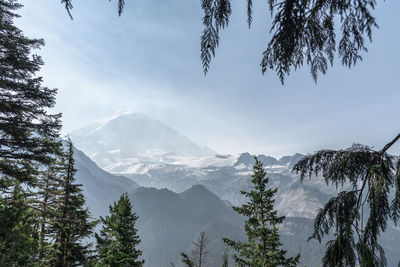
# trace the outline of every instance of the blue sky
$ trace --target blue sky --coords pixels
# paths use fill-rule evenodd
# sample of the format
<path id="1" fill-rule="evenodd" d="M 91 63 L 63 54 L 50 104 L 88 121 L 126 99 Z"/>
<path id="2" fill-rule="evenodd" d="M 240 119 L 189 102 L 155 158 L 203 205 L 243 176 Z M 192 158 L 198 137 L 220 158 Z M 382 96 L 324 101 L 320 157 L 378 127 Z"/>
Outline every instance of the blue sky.
<path id="1" fill-rule="evenodd" d="M 126 8 L 121 18 L 117 16 L 116 1 L 96 0 L 74 0 L 74 20 L 70 20 L 59 0 L 23 0 L 24 7 L 19 13 L 23 16 L 16 22 L 29 37 L 45 38 L 46 46 L 38 52 L 46 62 L 41 72 L 47 86 L 58 88 L 56 112 L 63 112 L 64 132 L 68 132 L 119 111 L 140 111 L 171 126 L 200 144 L 209 146 L 220 153 L 237 153 L 245 151 L 280 156 L 297 152 L 306 153 L 322 148 L 345 148 L 356 142 L 365 143 L 379 149 L 400 131 L 400 52 L 398 48 L 400 41 L 398 13 L 400 0 L 380 1 L 375 12 L 380 28 L 374 32 L 373 43 L 368 45 L 369 52 L 364 55 L 364 60 L 350 70 L 341 66 L 338 61 L 315 85 L 307 67 L 291 74 L 283 87 L 273 71 L 262 75 L 259 65 L 262 53 L 269 38 L 270 18 L 265 1 L 254 1 L 255 13 L 251 30 L 247 28 L 245 2 L 234 0 L 231 23 L 221 36 L 220 46 L 207 76 L 203 75 L 200 58 L 201 13 L 200 0 L 144 0 L 126 1 Z M 390 152 L 399 153 L 400 146 L 396 145 Z"/>

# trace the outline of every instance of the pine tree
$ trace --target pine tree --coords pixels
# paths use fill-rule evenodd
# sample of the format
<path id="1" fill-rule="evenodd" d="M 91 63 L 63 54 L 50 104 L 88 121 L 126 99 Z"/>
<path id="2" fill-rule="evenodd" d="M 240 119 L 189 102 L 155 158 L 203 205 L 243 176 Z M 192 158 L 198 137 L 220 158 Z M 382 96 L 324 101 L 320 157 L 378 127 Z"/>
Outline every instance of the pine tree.
<path id="1" fill-rule="evenodd" d="M 28 205 L 25 194 L 19 184 L 16 184 L 10 197 L 0 198 L 0 266 L 34 266 L 36 261 L 38 238 L 37 234 L 38 218 L 37 212 L 32 210 Z"/>
<path id="2" fill-rule="evenodd" d="M 389 220 L 392 220 L 396 225 L 400 217 L 400 159 L 387 153 L 388 149 L 400 139 L 400 134 L 378 152 L 365 145 L 355 144 L 348 149 L 340 150 L 321 150 L 300 160 L 294 167 L 294 171 L 300 172 L 302 181 L 306 175 L 310 177 L 322 173 L 327 185 L 344 186 L 345 190 L 341 191 L 337 196 L 330 199 L 318 213 L 314 222 L 314 232 L 309 239 L 317 239 L 320 243 L 323 238 L 330 230 L 334 231 L 335 238 L 327 243 L 327 247 L 323 262 L 324 266 L 353 266 L 357 264 L 363 267 L 378 267 L 387 265 L 385 253 L 378 241 L 380 234 L 385 231 Z"/>
<path id="3" fill-rule="evenodd" d="M 68 140 L 67 151 L 64 156 L 60 171 L 60 176 L 59 193 L 56 197 L 57 207 L 55 214 L 50 217 L 49 226 L 47 232 L 50 239 L 54 239 L 54 243 L 51 244 L 46 260 L 48 266 L 65 267 L 83 265 L 88 259 L 91 244 L 85 240 L 92 234 L 94 226 L 98 223 L 95 221 L 89 221 L 90 214 L 87 208 L 84 208 L 85 201 L 80 184 L 75 184 L 75 180 L 74 175 L 76 171 L 74 168 L 73 149 L 72 141 Z"/>
<path id="4" fill-rule="evenodd" d="M 43 64 L 40 57 L 31 53 L 33 49 L 37 49 L 44 45 L 43 39 L 31 39 L 24 36 L 21 30 L 16 27 L 13 22 L 18 16 L 15 12 L 22 6 L 13 0 L 0 0 L 0 140 L 0 196 L 1 208 L 0 247 L 5 250 L 1 251 L 2 266 L 30 266 L 32 260 L 37 258 L 37 234 L 33 229 L 37 229 L 38 210 L 36 194 L 40 170 L 53 162 L 55 157 L 60 153 L 59 131 L 61 127 L 60 120 L 60 114 L 50 115 L 47 111 L 54 106 L 56 90 L 42 86 L 42 78 L 35 75 Z"/>
<path id="5" fill-rule="evenodd" d="M 253 187 L 250 192 L 241 191 L 242 194 L 248 198 L 248 202 L 239 207 L 233 207 L 234 210 L 248 219 L 245 222 L 244 228 L 247 235 L 247 242 L 236 241 L 225 238 L 223 240 L 227 245 L 233 248 L 237 252 L 232 256 L 236 263 L 240 266 L 269 267 L 278 266 L 297 266 L 300 256 L 286 258 L 286 251 L 281 248 L 280 237 L 278 231 L 278 225 L 284 221 L 285 216 L 278 216 L 276 210 L 274 210 L 274 201 L 273 197 L 278 189 L 267 189 L 268 178 L 261 162 L 255 157 L 256 162 L 253 168 L 254 172 L 251 180 Z"/>
<path id="6" fill-rule="evenodd" d="M 50 116 L 46 111 L 55 105 L 56 90 L 42 86 L 42 78 L 34 75 L 43 64 L 41 57 L 31 54 L 31 50 L 39 48 L 44 45 L 44 41 L 40 39 L 29 39 L 14 25 L 13 20 L 19 16 L 13 12 L 22 6 L 13 0 L 0 0 L 0 111 L 0 190 L 4 192 L 11 192 L 15 181 L 26 185 L 35 186 L 36 178 L 38 171 L 38 166 L 50 163 L 54 154 L 59 152 L 60 144 L 57 140 L 60 128 L 60 114 Z"/>
<path id="7" fill-rule="evenodd" d="M 100 219 L 103 225 L 99 236 L 96 232 L 95 236 L 97 241 L 98 263 L 99 266 L 127 266 L 138 267 L 143 266 L 144 262 L 145 261 L 138 258 L 143 254 L 137 247 L 140 241 L 135 225 L 136 221 L 138 218 L 136 214 L 132 211 L 132 205 L 126 193 L 124 193 L 117 202 L 114 202 L 113 206 L 110 205 L 109 209 L 110 215 Z"/>

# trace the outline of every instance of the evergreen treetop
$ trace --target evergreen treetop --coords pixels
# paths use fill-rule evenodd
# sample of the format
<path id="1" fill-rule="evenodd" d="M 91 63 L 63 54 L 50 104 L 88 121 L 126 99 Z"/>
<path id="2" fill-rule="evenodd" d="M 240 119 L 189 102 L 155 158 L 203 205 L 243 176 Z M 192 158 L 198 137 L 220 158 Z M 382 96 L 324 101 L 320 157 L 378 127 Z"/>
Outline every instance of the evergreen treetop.
<path id="1" fill-rule="evenodd" d="M 42 86 L 42 78 L 35 75 L 43 63 L 40 56 L 31 54 L 32 49 L 40 48 L 45 42 L 41 39 L 31 39 L 24 36 L 21 30 L 15 26 L 13 20 L 19 16 L 14 12 L 22 6 L 13 0 L 0 0 L 0 122 L 0 190 L 7 192 L 9 187 L 13 185 L 15 181 L 29 185 L 35 185 L 38 166 L 52 162 L 54 155 L 60 152 L 60 144 L 57 140 L 61 126 L 60 121 L 60 114 L 49 115 L 47 109 L 54 107 L 55 101 L 56 89 L 51 89 Z"/>
<path id="2" fill-rule="evenodd" d="M 60 164 L 59 177 L 58 193 L 54 194 L 56 204 L 56 209 L 50 217 L 49 226 L 47 232 L 49 238 L 55 241 L 50 244 L 51 246 L 45 260 L 49 266 L 79 266 L 85 264 L 89 257 L 91 244 L 86 240 L 92 233 L 97 221 L 90 221 L 90 213 L 88 209 L 84 207 L 85 201 L 80 184 L 76 184 L 74 176 L 76 171 L 74 167 L 73 150 L 72 142 L 68 139 L 67 150 Z"/>
<path id="3" fill-rule="evenodd" d="M 135 225 L 138 216 L 132 211 L 132 205 L 126 193 L 121 195 L 120 199 L 111 206 L 109 208 L 110 215 L 100 218 L 102 225 L 102 229 L 100 230 L 100 234 L 95 234 L 97 242 L 98 262 L 98 266 L 129 266 L 138 267 L 143 266 L 144 262 L 145 261 L 138 258 L 143 254 L 137 247 L 140 241 Z"/>
<path id="4" fill-rule="evenodd" d="M 237 207 L 233 207 L 234 210 L 247 218 L 244 227 L 247 237 L 247 241 L 236 241 L 225 238 L 223 240 L 226 244 L 234 249 L 237 253 L 233 254 L 233 258 L 239 266 L 270 267 L 271 266 L 296 266 L 299 260 L 300 256 L 286 258 L 286 251 L 281 248 L 280 238 L 278 231 L 278 225 L 284 221 L 285 216 L 278 216 L 277 212 L 274 208 L 274 195 L 278 189 L 267 189 L 267 185 L 269 179 L 266 175 L 262 162 L 255 157 L 256 162 L 253 168 L 252 183 L 252 188 L 249 192 L 240 191 L 248 199 L 247 203 Z"/>

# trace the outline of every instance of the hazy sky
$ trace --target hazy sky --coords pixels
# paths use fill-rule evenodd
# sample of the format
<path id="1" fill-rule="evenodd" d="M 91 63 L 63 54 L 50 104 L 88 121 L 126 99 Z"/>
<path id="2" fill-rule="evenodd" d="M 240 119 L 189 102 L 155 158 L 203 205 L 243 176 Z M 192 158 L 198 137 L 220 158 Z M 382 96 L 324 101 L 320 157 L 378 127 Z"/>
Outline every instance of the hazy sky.
<path id="1" fill-rule="evenodd" d="M 342 67 L 338 61 L 315 85 L 306 67 L 288 77 L 283 87 L 273 71 L 262 75 L 259 65 L 262 53 L 269 38 L 270 19 L 266 1 L 254 1 L 255 12 L 252 29 L 247 29 L 245 2 L 234 0 L 231 22 L 227 30 L 223 32 L 218 50 L 208 75 L 203 76 L 200 58 L 200 37 L 202 29 L 200 0 L 126 0 L 126 8 L 121 18 L 117 16 L 116 1 L 98 0 L 74 0 L 73 20 L 71 21 L 59 0 L 23 0 L 24 7 L 19 13 L 23 16 L 16 22 L 29 37 L 40 37 L 45 39 L 46 47 L 39 51 L 45 62 L 42 72 L 46 86 L 58 88 L 56 112 L 63 112 L 64 132 L 68 132 L 119 111 L 140 111 L 171 126 L 200 144 L 209 146 L 220 153 L 237 153 L 245 151 L 280 156 L 297 152 L 306 153 L 322 148 L 344 148 L 355 142 L 365 143 L 379 149 L 400 131 L 400 52 L 398 48 L 400 41 L 399 0 L 379 1 L 376 14 L 380 28 L 374 32 L 374 42 L 368 45 L 369 51 L 358 65 L 350 70 Z M 396 145 L 391 152 L 399 154 L 400 146 Z"/>

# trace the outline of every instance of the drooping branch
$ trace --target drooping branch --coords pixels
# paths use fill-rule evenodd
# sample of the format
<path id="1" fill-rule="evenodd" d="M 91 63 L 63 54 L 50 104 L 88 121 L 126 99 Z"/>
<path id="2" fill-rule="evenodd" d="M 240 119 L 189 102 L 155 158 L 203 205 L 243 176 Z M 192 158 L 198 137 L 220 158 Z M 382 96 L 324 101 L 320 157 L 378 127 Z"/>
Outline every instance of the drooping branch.
<path id="1" fill-rule="evenodd" d="M 346 191 L 338 192 L 338 197 L 332 198 L 318 214 L 314 221 L 314 233 L 311 237 L 319 240 L 324 235 L 328 233 L 330 229 L 335 228 L 339 238 L 328 242 L 324 262 L 333 262 L 346 261 L 348 256 L 331 254 L 344 244 L 336 244 L 337 241 L 343 242 L 343 233 L 347 233 L 345 237 L 352 245 L 348 248 L 356 253 L 361 266 L 386 266 L 386 260 L 383 250 L 378 242 L 379 235 L 385 231 L 389 218 L 396 223 L 400 215 L 400 185 L 400 161 L 395 157 L 387 153 L 394 144 L 400 140 L 400 133 L 395 138 L 385 145 L 381 150 L 377 151 L 367 146 L 356 144 L 345 150 L 322 150 L 307 156 L 294 166 L 293 171 L 300 172 L 302 180 L 307 173 L 310 177 L 321 172 L 327 183 L 331 182 L 332 184 L 340 182 L 343 184 L 352 183 L 353 191 L 348 191 L 353 197 L 351 202 L 343 201 L 341 197 Z M 364 205 L 367 201 L 369 206 L 367 223 L 364 226 Z M 396 189 L 396 195 L 390 206 L 389 201 L 393 187 Z M 358 236 L 357 246 L 353 247 L 356 236 Z M 347 232 L 349 226 L 356 231 Z M 334 209 L 337 205 L 341 205 L 339 209 Z"/>
<path id="2" fill-rule="evenodd" d="M 385 145 L 379 152 L 380 155 L 382 155 L 392 146 L 400 139 L 400 132 L 393 140 Z M 361 187 L 357 203 L 357 206 L 359 209 L 361 200 L 363 192 L 363 191 L 368 180 L 368 173 L 365 178 Z"/>

